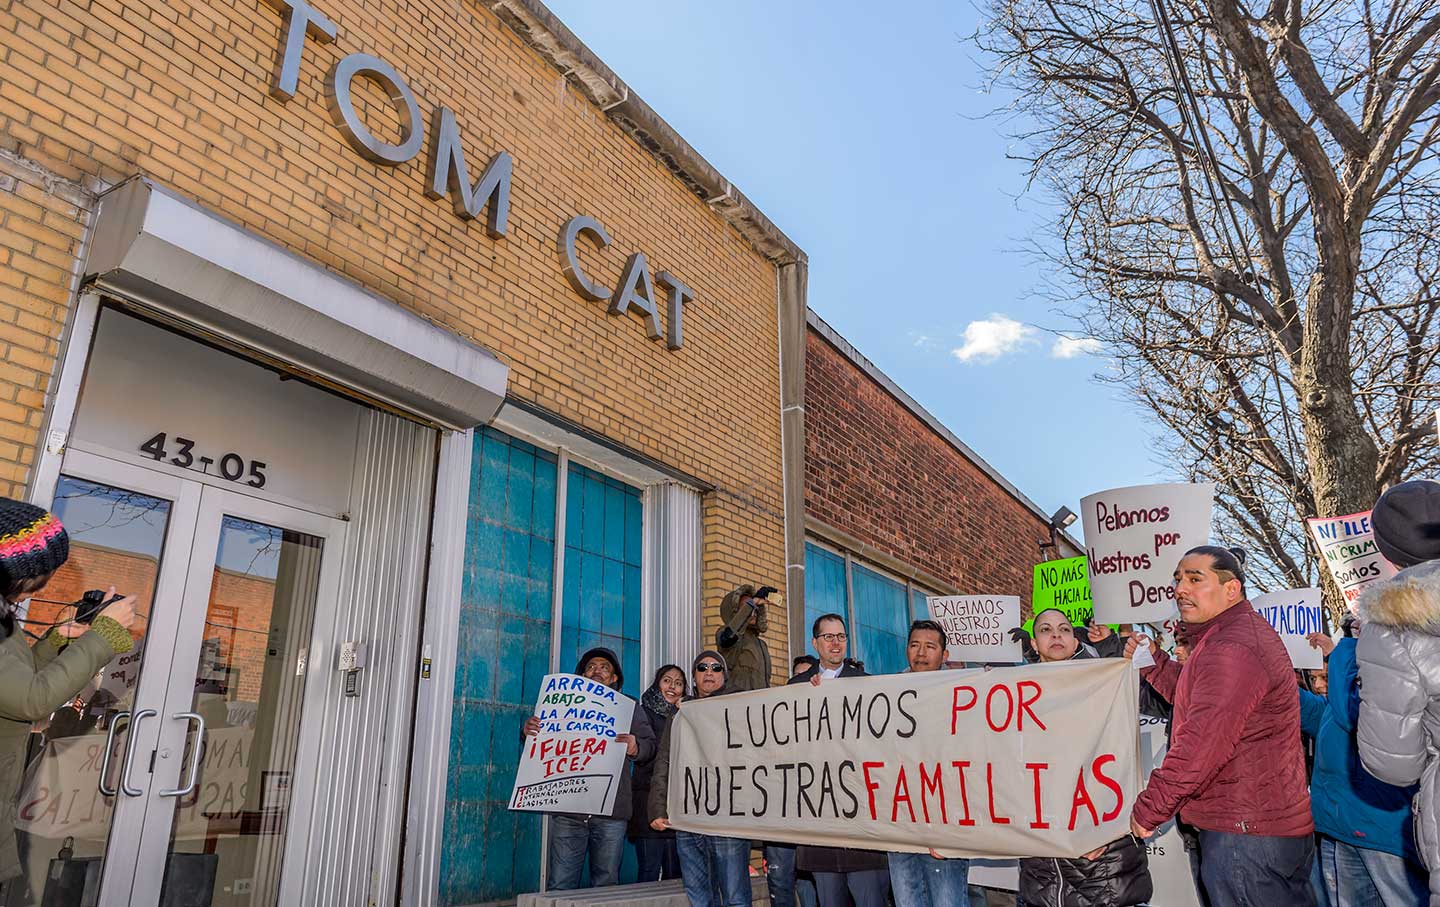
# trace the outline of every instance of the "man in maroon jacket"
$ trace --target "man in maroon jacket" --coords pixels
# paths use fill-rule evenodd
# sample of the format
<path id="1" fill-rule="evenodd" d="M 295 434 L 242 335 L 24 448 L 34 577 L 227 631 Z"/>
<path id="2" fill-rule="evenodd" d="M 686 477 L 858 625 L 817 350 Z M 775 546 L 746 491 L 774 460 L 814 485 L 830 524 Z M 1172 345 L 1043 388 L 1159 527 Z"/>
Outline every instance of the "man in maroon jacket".
<path id="1" fill-rule="evenodd" d="M 1172 737 L 1164 763 L 1152 773 L 1131 814 L 1132 832 L 1145 838 L 1177 814 L 1200 831 L 1199 880 L 1212 907 L 1259 904 L 1314 907 L 1315 901 L 1309 881 L 1314 854 L 1313 826 L 1300 733 L 1298 690 L 1290 660 L 1278 635 L 1247 601 L 1241 559 L 1229 549 L 1205 546 L 1188 551 L 1174 573 L 1176 599 L 1190 645 L 1190 656 L 1183 667 L 1150 642 L 1155 666 L 1141 670 L 1143 678 L 1174 706 Z M 1125 650 L 1132 656 L 1137 643 L 1133 638 Z"/>

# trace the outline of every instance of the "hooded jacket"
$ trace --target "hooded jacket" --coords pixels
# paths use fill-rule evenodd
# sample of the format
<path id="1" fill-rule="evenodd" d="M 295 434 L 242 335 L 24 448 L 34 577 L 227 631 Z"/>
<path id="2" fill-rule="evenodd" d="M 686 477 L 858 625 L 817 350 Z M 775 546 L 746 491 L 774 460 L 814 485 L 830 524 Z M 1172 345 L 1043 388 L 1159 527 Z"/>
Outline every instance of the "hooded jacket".
<path id="1" fill-rule="evenodd" d="M 1128 835 L 1108 844 L 1102 854 L 1093 860 L 1053 858 L 1022 858 L 1019 862 L 1019 897 L 1029 907 L 1125 907 L 1146 903 L 1153 896 L 1153 883 L 1149 872 L 1146 848 Z"/>
<path id="2" fill-rule="evenodd" d="M 767 645 L 760 635 L 764 628 L 763 621 L 750 622 L 751 609 L 743 604 L 744 600 L 752 596 L 756 590 L 751 585 L 741 585 L 726 595 L 721 604 L 720 614 L 723 625 L 716 632 L 717 648 L 729 667 L 727 679 L 727 692 L 740 692 L 766 688 L 770 685 L 771 663 Z"/>
<path id="3" fill-rule="evenodd" d="M 1363 626 L 1357 647 L 1361 688 L 1358 734 L 1359 753 L 1365 768 L 1380 780 L 1396 785 L 1420 784 L 1413 803 L 1416 845 L 1430 873 L 1430 904 L 1440 907 L 1440 671 L 1440 561 L 1431 561 L 1406 569 L 1392 579 L 1372 586 L 1362 597 L 1358 607 Z"/>
<path id="4" fill-rule="evenodd" d="M 1340 639 L 1328 660 L 1329 696 L 1322 696 L 1300 689 L 1302 731 L 1316 741 L 1311 787 L 1312 811 L 1317 831 L 1354 847 L 1385 852 L 1419 863 L 1412 832 L 1411 801 L 1418 787 L 1396 787 L 1375 778 L 1361 766 L 1356 739 L 1356 729 L 1360 703 L 1356 656 L 1356 639 Z"/>
<path id="5" fill-rule="evenodd" d="M 87 683 L 117 654 L 128 651 L 134 643 L 128 631 L 109 617 L 98 617 L 84 634 L 68 641 L 53 631 L 31 646 L 16 623 L 10 622 L 9 633 L 0 643 L 0 882 L 18 875 L 21 869 L 14 829 L 17 799 L 23 776 L 26 745 L 34 722 L 44 719 L 84 689 Z"/>
<path id="6" fill-rule="evenodd" d="M 1300 730 L 1299 697 L 1292 664 L 1279 635 L 1244 599 L 1207 622 L 1186 625 L 1192 652 L 1183 667 L 1162 651 L 1141 674 L 1161 696 L 1174 704 L 1170 747 L 1162 765 L 1153 771 L 1133 810 L 1133 818 L 1146 828 L 1157 828 L 1178 813 L 1184 821 L 1201 829 L 1263 836 L 1298 837 L 1314 833 Z"/>

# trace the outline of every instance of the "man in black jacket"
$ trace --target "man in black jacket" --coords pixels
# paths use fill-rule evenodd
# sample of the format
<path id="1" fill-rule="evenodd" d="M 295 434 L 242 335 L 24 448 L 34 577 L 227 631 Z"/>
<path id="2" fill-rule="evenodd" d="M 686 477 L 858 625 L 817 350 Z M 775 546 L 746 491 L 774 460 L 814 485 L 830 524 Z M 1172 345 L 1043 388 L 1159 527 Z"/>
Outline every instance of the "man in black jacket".
<path id="1" fill-rule="evenodd" d="M 843 848 L 802 845 L 797 848 L 796 863 L 798 869 L 813 873 L 821 907 L 845 907 L 851 897 L 855 907 L 886 907 L 890 889 L 887 854 L 880 852 Z M 831 613 L 817 618 L 812 627 L 812 642 L 819 657 L 818 665 L 790 679 L 790 683 L 812 683 L 818 685 L 836 678 L 867 676 L 861 664 L 845 657 L 848 641 L 846 623 L 840 615 Z"/>
<path id="2" fill-rule="evenodd" d="M 548 890 L 567 890 L 579 888 L 587 853 L 590 861 L 590 880 L 593 888 L 618 884 L 627 826 L 632 810 L 631 775 L 633 762 L 650 760 L 656 754 L 656 743 L 651 725 L 637 705 L 632 718 L 630 733 L 616 735 L 615 742 L 626 747 L 627 757 L 621 773 L 614 805 L 609 816 L 558 814 L 552 818 L 548 865 Z M 586 652 L 578 661 L 576 673 L 617 690 L 621 689 L 623 677 L 618 657 L 609 648 L 597 647 Z M 522 728 L 526 737 L 538 734 L 540 719 L 531 716 Z"/>

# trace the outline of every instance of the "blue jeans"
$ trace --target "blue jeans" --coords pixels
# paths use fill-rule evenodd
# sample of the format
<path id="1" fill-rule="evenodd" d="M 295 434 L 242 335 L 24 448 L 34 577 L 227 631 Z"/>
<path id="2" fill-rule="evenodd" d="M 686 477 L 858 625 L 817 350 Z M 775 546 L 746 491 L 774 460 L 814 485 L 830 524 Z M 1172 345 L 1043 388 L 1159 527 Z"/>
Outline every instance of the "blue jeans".
<path id="1" fill-rule="evenodd" d="M 969 860 L 964 859 L 937 859 L 928 854 L 891 852 L 888 856 L 890 869 L 890 878 L 895 907 L 969 907 L 968 883 Z"/>
<path id="2" fill-rule="evenodd" d="M 820 907 L 844 907 L 851 902 L 856 907 L 886 907 L 890 890 L 889 870 L 864 870 L 848 872 L 814 872 L 815 881 Z"/>
<path id="3" fill-rule="evenodd" d="M 626 820 L 595 816 L 554 815 L 551 821 L 548 866 L 548 890 L 572 890 L 580 887 L 587 854 L 589 858 L 591 888 L 615 885 L 618 881 L 627 824 Z"/>
<path id="4" fill-rule="evenodd" d="M 1427 879 L 1418 869 L 1399 856 L 1380 851 L 1362 848 L 1322 835 L 1320 847 L 1320 862 L 1331 907 L 1361 907 L 1365 905 L 1382 905 L 1386 907 L 1411 907 L 1425 903 L 1428 895 Z"/>
<path id="5" fill-rule="evenodd" d="M 675 839 L 673 835 L 660 837 L 638 837 L 633 840 L 636 846 L 638 867 L 637 882 L 653 882 L 662 880 L 672 880 L 680 877 L 680 868 Z"/>
<path id="6" fill-rule="evenodd" d="M 1310 880 L 1315 848 L 1312 834 L 1294 838 L 1219 832 L 1201 829 L 1199 833 L 1199 851 L 1202 882 L 1210 907 L 1317 907 Z"/>
<path id="7" fill-rule="evenodd" d="M 748 907 L 752 903 L 749 870 L 750 840 L 704 835 L 676 830 L 676 844 L 681 866 L 681 878 L 690 907 Z"/>
<path id="8" fill-rule="evenodd" d="M 796 845 L 776 844 L 767 844 L 763 847 L 767 870 L 767 883 L 769 892 L 771 907 L 796 907 Z"/>

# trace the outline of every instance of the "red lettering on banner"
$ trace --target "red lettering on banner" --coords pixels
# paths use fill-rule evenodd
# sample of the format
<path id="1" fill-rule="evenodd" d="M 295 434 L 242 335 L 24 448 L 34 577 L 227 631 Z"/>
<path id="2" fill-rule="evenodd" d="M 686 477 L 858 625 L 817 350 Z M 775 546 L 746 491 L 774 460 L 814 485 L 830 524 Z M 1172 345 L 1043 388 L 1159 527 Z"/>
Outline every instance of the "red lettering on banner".
<path id="1" fill-rule="evenodd" d="M 978 700 L 978 694 L 974 688 L 969 686 L 956 686 L 952 693 L 952 725 L 951 732 L 953 737 L 957 732 L 958 715 L 962 712 L 974 707 Z M 971 698 L 969 702 L 963 706 L 959 705 L 961 691 L 969 692 Z"/>
<path id="2" fill-rule="evenodd" d="M 1083 768 L 1077 776 L 1076 786 L 1072 802 L 1072 809 L 1067 830 L 1074 831 L 1076 826 L 1078 811 L 1082 804 L 1088 809 L 1092 817 L 1092 823 L 1099 825 L 1099 816 L 1085 786 L 1084 779 L 1084 772 Z"/>
<path id="3" fill-rule="evenodd" d="M 916 819 L 908 787 L 908 783 L 903 764 L 899 767 L 892 800 L 892 823 L 897 822 L 899 805 L 903 801 L 906 805 L 910 815 L 910 822 L 915 823 Z"/>
<path id="4" fill-rule="evenodd" d="M 1051 826 L 1043 819 L 1040 772 L 1049 768 L 1048 763 L 1027 763 L 1025 767 L 1033 773 L 1033 789 L 1035 812 L 1035 820 L 1030 823 L 1031 829 L 1047 829 Z"/>
<path id="5" fill-rule="evenodd" d="M 1010 824 L 1011 818 L 996 815 L 995 804 L 993 778 L 993 763 L 987 763 L 986 768 L 986 781 L 988 796 L 990 817 L 992 822 L 996 824 Z"/>
<path id="6" fill-rule="evenodd" d="M 1042 730 L 1048 729 L 1031 708 L 1041 698 L 1042 692 L 1041 686 L 1038 682 L 1026 680 L 1017 683 L 1017 690 L 1019 697 L 1019 708 L 1021 713 L 1029 715 L 1034 723 Z M 1023 716 L 1017 716 L 1017 729 L 1023 730 Z M 1034 697 L 1026 698 L 1026 687 L 1034 688 Z"/>
<path id="7" fill-rule="evenodd" d="M 885 762 L 862 762 L 862 771 L 864 778 L 864 782 L 868 795 L 870 813 L 872 820 L 878 820 L 875 798 L 875 791 L 879 788 L 879 783 L 871 780 L 870 773 L 871 768 L 884 768 Z"/>
<path id="8" fill-rule="evenodd" d="M 919 769 L 922 794 L 922 809 L 926 824 L 931 822 L 928 806 L 928 795 L 932 793 L 938 794 L 940 810 L 940 823 L 948 824 L 941 765 L 937 761 L 933 777 L 927 777 L 924 763 L 920 764 Z"/>
<path id="9" fill-rule="evenodd" d="M 1101 770 L 1104 765 L 1116 761 L 1116 756 L 1112 754 L 1102 754 L 1095 759 L 1092 765 L 1092 772 L 1098 781 L 1113 792 L 1116 798 L 1116 804 L 1114 809 L 1105 813 L 1102 818 L 1106 822 L 1112 821 L 1120 815 L 1124 805 L 1124 797 L 1122 788 L 1116 781 L 1106 776 Z"/>
<path id="10" fill-rule="evenodd" d="M 957 824 L 963 826 L 973 826 L 975 823 L 970 814 L 964 769 L 969 767 L 971 763 L 967 761 L 952 761 L 952 766 L 956 768 L 959 777 L 960 789 L 964 814 Z"/>
<path id="11" fill-rule="evenodd" d="M 1014 698 L 1009 688 L 1002 684 L 991 687 L 987 694 L 985 707 L 987 723 L 994 732 L 1001 732 L 1008 728 L 1014 709 Z M 994 721 L 992 703 L 997 691 L 1005 693 L 1006 703 L 1004 720 L 998 727 Z"/>

